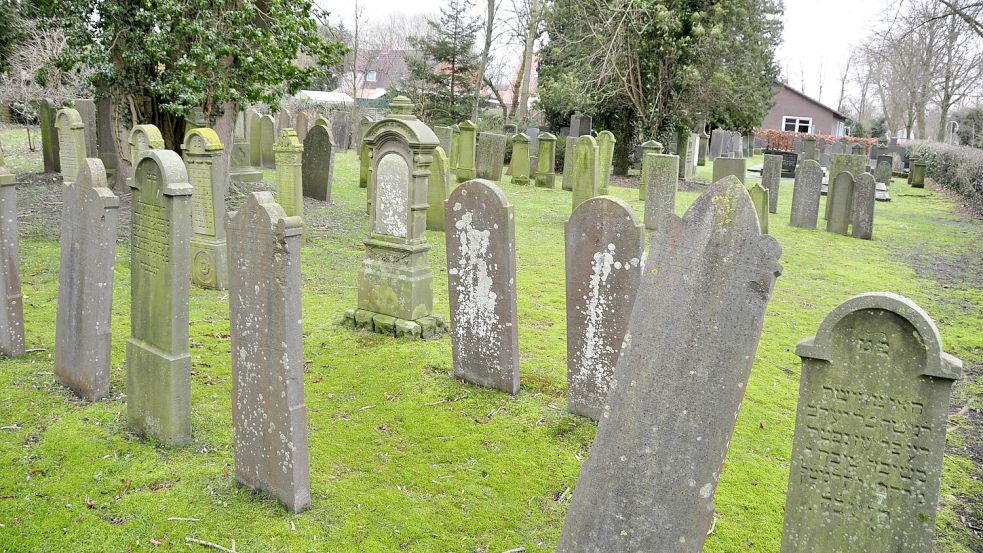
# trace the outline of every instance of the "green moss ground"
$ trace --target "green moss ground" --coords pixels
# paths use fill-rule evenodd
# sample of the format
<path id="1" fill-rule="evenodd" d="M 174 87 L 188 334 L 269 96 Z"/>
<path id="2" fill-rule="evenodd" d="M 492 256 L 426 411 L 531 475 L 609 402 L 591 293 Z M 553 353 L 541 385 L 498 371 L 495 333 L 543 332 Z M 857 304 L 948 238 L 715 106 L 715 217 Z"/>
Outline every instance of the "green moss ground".
<path id="1" fill-rule="evenodd" d="M 332 204 L 306 203 L 308 239 L 303 251 L 306 400 L 309 415 L 313 509 L 299 515 L 288 515 L 276 502 L 236 487 L 233 475 L 228 293 L 192 288 L 190 304 L 193 369 L 193 444 L 168 449 L 132 436 L 125 427 L 124 344 L 129 334 L 129 251 L 124 239 L 118 247 L 113 314 L 113 398 L 94 404 L 82 403 L 54 382 L 52 372 L 58 265 L 57 223 L 58 187 L 44 182 L 20 186 L 21 262 L 28 348 L 41 349 L 22 358 L 0 360 L 0 547 L 6 551 L 143 551 L 185 548 L 188 536 L 245 551 L 500 551 L 521 546 L 532 553 L 554 549 L 572 490 L 596 428 L 595 423 L 566 413 L 563 223 L 571 208 L 570 193 L 503 184 L 516 215 L 522 391 L 515 397 L 467 386 L 451 378 L 450 339 L 414 343 L 351 331 L 338 325 L 345 309 L 356 306 L 356 277 L 363 253 L 365 190 L 357 188 L 357 160 L 352 152 L 338 155 Z M 800 365 L 794 350 L 796 342 L 813 334 L 826 313 L 850 296 L 867 291 L 894 291 L 910 297 L 937 319 L 947 350 L 966 360 L 968 377 L 956 387 L 938 530 L 939 552 L 980 551 L 983 543 L 967 525 L 983 518 L 979 433 L 983 366 L 983 222 L 954 213 L 952 200 L 932 190 L 913 190 L 896 179 L 891 204 L 877 204 L 874 242 L 788 227 L 792 182 L 786 179 L 770 227 L 783 246 L 784 275 L 777 280 L 747 393 L 716 498 L 718 522 L 705 547 L 708 552 L 778 551 Z M 444 236 L 429 231 L 436 313 L 448 316 Z M 10 166 L 17 172 L 41 170 L 40 154 L 23 148 L 25 133 L 0 130 Z M 643 212 L 635 190 L 614 188 L 610 191 Z M 699 193 L 680 192 L 677 204 L 680 215 Z"/>

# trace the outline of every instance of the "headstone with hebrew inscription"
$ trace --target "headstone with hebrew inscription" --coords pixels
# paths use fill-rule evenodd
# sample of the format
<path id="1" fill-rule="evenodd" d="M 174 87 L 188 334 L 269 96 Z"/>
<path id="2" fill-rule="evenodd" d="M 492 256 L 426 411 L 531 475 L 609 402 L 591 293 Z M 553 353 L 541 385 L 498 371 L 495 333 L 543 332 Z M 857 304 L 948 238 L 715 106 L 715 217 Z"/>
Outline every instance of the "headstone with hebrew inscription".
<path id="1" fill-rule="evenodd" d="M 515 394 L 519 388 L 519 358 L 517 322 L 515 232 L 512 207 L 500 188 L 489 180 L 477 179 L 462 184 L 453 191 L 446 202 L 445 217 L 448 282 L 454 367 L 454 376 L 479 386 L 492 388 Z"/>
<path id="2" fill-rule="evenodd" d="M 815 229 L 817 224 L 819 207 L 820 202 L 823 171 L 818 162 L 807 159 L 797 167 L 794 184 L 790 220 L 790 225 L 802 228 Z"/>
<path id="3" fill-rule="evenodd" d="M 59 149 L 59 163 L 65 186 L 76 180 L 77 176 L 83 165 L 86 158 L 86 147 L 83 121 L 76 110 L 69 108 L 64 108 L 57 111 L 55 126 L 57 130 Z"/>
<path id="4" fill-rule="evenodd" d="M 288 216 L 269 192 L 251 192 L 239 212 L 228 214 L 228 256 L 233 269 L 230 281 L 230 335 L 232 359 L 233 394 L 232 409 L 236 480 L 244 486 L 269 493 L 278 498 L 293 514 L 307 509 L 311 502 L 307 418 L 303 392 L 304 367 L 301 314 L 301 281 L 300 256 L 303 221 L 298 217 Z"/>
<path id="5" fill-rule="evenodd" d="M 307 132 L 306 137 L 303 141 L 302 162 L 302 182 L 303 196 L 326 202 L 331 201 L 331 191 L 333 183 L 333 174 L 335 159 L 335 146 L 329 126 L 315 123 Z"/>
<path id="6" fill-rule="evenodd" d="M 932 553 L 952 385 L 961 375 L 962 361 L 944 352 L 939 331 L 929 315 L 909 299 L 892 293 L 867 293 L 849 299 L 825 317 L 815 336 L 799 343 L 795 352 L 803 359 L 781 548 L 781 553 L 818 552 L 887 552 Z"/>
<path id="7" fill-rule="evenodd" d="M 700 552 L 712 522 L 713 499 L 755 355 L 774 281 L 781 271 L 779 243 L 773 237 L 761 235 L 749 195 L 741 182 L 733 175 L 711 185 L 689 209 L 683 218 L 671 217 L 655 232 L 629 323 L 630 346 L 620 359 L 589 457 L 582 467 L 559 541 L 558 552 Z"/>
<path id="8" fill-rule="evenodd" d="M 551 189 L 555 188 L 555 164 L 556 138 L 553 134 L 546 132 L 538 135 L 538 141 L 539 143 L 535 179 L 536 186 Z"/>
<path id="9" fill-rule="evenodd" d="M 108 397 L 110 390 L 111 349 L 111 322 L 119 199 L 108 187 L 106 172 L 101 161 L 95 158 L 86 158 L 76 181 L 64 187 L 61 227 L 61 244 L 58 299 L 57 306 L 54 374 L 58 380 L 83 399 L 94 401 Z"/>
<path id="10" fill-rule="evenodd" d="M 574 210 L 565 226 L 568 407 L 570 412 L 596 420 L 600 420 L 622 348 L 641 275 L 645 238 L 641 223 L 627 203 L 613 196 L 598 196 L 584 202 Z"/>
<path id="11" fill-rule="evenodd" d="M 275 175 L 276 191 L 276 197 L 278 202 L 289 216 L 303 217 L 303 146 L 299 141 L 294 130 L 288 128 L 282 132 L 274 147 L 274 153 L 276 169 Z"/>
<path id="12" fill-rule="evenodd" d="M 208 128 L 197 128 L 186 134 L 182 148 L 189 181 L 193 189 L 191 204 L 193 232 L 191 243 L 191 274 L 193 282 L 198 286 L 214 289 L 227 289 L 229 276 L 225 229 L 222 223 L 225 212 L 226 177 L 223 165 L 224 148 L 215 132 Z"/>
<path id="13" fill-rule="evenodd" d="M 153 149 L 163 149 L 165 144 L 159 129 L 156 126 L 149 124 L 135 126 L 131 129 L 128 140 L 130 148 L 130 158 L 132 167 L 135 168 L 140 156 L 143 151 Z M 132 180 L 132 175 L 128 180 L 128 185 Z"/>
<path id="14" fill-rule="evenodd" d="M 444 203 L 450 193 L 449 162 L 441 146 L 434 148 L 433 159 L 428 184 L 428 195 L 427 226 L 428 230 L 444 231 Z"/>
<path id="15" fill-rule="evenodd" d="M 655 230 L 660 222 L 666 215 L 675 213 L 675 201 L 677 189 L 679 156 L 664 154 L 647 154 L 643 163 L 648 165 L 644 172 L 649 181 L 646 186 L 647 196 L 645 200 L 644 223 L 646 229 Z"/>
<path id="16" fill-rule="evenodd" d="M 612 170 L 613 157 L 616 140 L 612 132 L 606 130 L 599 133 L 597 137 L 598 151 L 598 194 L 605 195 L 608 193 L 608 187 Z"/>
<path id="17" fill-rule="evenodd" d="M 25 352 L 23 303 L 20 280 L 19 239 L 17 224 L 17 210 L 16 177 L 6 169 L 4 155 L 0 150 L 0 294 L 3 294 L 4 305 L 0 312 L 0 354 L 10 357 L 22 356 Z"/>
<path id="18" fill-rule="evenodd" d="M 761 176 L 761 186 L 769 192 L 769 200 L 768 211 L 771 213 L 777 213 L 777 205 L 782 173 L 782 166 L 783 156 L 771 154 L 764 154 Z"/>
<path id="19" fill-rule="evenodd" d="M 191 360 L 189 352 L 189 324 L 190 248 L 192 229 L 191 185 L 181 158 L 174 151 L 153 149 L 141 152 L 130 186 L 132 190 L 131 254 L 130 270 L 131 288 L 130 316 L 131 336 L 126 345 L 126 387 L 128 422 L 131 429 L 141 435 L 154 438 L 168 445 L 187 444 L 191 439 L 190 408 L 191 384 Z"/>
<path id="20" fill-rule="evenodd" d="M 598 195 L 598 147 L 596 141 L 593 137 L 585 135 L 578 138 L 574 153 L 574 163 L 571 174 L 573 184 L 572 205 L 574 209 L 581 203 L 590 198 Z"/>

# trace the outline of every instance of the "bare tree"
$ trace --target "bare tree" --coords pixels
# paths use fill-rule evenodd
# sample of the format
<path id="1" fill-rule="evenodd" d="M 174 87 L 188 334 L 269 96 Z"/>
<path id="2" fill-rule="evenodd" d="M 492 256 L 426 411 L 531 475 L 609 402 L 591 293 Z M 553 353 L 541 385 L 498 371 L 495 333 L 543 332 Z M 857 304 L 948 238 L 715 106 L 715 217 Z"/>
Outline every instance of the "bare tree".
<path id="1" fill-rule="evenodd" d="M 843 112 L 844 107 L 844 103 L 847 84 L 849 80 L 850 73 L 855 54 L 851 53 L 847 60 L 845 65 L 840 73 L 840 87 L 839 96 L 837 104 L 837 111 Z"/>
<path id="2" fill-rule="evenodd" d="M 54 62 L 68 44 L 62 29 L 42 25 L 37 21 L 24 19 L 22 25 L 27 38 L 20 44 L 9 59 L 9 70 L 4 74 L 0 74 L 0 102 L 15 102 L 25 104 L 45 97 L 50 98 L 57 103 L 82 96 L 88 88 L 86 84 L 92 71 L 87 68 L 65 72 L 61 71 Z M 39 80 L 38 76 L 42 69 L 47 74 L 43 80 Z"/>
<path id="3" fill-rule="evenodd" d="M 488 63 L 493 37 L 493 30 L 497 8 L 495 0 L 487 0 L 487 7 L 484 40 L 478 70 L 477 77 L 475 81 L 474 102 L 472 114 L 472 120 L 477 122 L 481 100 L 481 91 L 484 85 L 485 77 L 485 73 Z"/>

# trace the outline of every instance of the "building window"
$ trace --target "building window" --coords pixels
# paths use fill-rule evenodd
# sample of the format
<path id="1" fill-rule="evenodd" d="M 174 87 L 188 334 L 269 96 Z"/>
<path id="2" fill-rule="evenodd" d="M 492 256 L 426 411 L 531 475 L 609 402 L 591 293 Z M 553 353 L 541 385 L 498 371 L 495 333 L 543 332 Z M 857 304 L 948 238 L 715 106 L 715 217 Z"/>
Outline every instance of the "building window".
<path id="1" fill-rule="evenodd" d="M 375 82 L 377 77 L 377 72 L 374 70 L 368 70 L 370 71 L 366 71 L 365 78 L 366 82 Z"/>
<path id="2" fill-rule="evenodd" d="M 810 133 L 812 125 L 812 118 L 806 117 L 784 116 L 783 121 L 783 130 L 787 131 L 803 133 Z"/>

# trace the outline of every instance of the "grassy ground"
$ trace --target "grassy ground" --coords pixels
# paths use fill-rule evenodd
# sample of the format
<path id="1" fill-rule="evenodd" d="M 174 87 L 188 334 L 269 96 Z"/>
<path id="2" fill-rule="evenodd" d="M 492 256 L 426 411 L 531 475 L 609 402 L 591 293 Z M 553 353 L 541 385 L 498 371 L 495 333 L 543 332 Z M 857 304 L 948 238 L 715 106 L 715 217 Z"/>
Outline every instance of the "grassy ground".
<path id="1" fill-rule="evenodd" d="M 596 428 L 595 423 L 566 413 L 563 224 L 571 209 L 569 193 L 502 184 L 516 213 L 522 391 L 515 397 L 467 386 L 448 376 L 452 368 L 450 339 L 422 342 L 399 341 L 339 327 L 344 310 L 353 306 L 366 226 L 364 190 L 357 188 L 357 162 L 352 152 L 338 155 L 332 204 L 307 203 L 308 240 L 303 251 L 306 394 L 310 431 L 313 509 L 290 516 L 273 501 L 237 487 L 233 478 L 228 293 L 192 288 L 190 304 L 194 443 L 167 449 L 131 436 L 125 425 L 124 344 L 129 332 L 129 251 L 122 224 L 115 279 L 112 399 L 94 404 L 82 403 L 54 382 L 52 371 L 58 264 L 57 222 L 60 197 L 57 181 L 25 173 L 19 176 L 22 275 L 28 348 L 37 350 L 20 359 L 0 359 L 0 547 L 5 551 L 137 551 L 185 549 L 187 537 L 238 547 L 237 551 L 422 551 L 498 552 L 523 545 L 530 553 L 554 549 L 572 490 Z M 979 433 L 983 404 L 983 270 L 981 221 L 954 213 L 953 202 L 934 190 L 912 190 L 897 179 L 891 189 L 895 201 L 877 206 L 874 242 L 787 226 L 792 182 L 785 180 L 770 228 L 783 245 L 784 275 L 777 280 L 746 397 L 716 498 L 718 522 L 705 547 L 708 552 L 778 551 L 800 366 L 793 349 L 797 341 L 812 335 L 827 312 L 851 296 L 865 291 L 894 291 L 912 298 L 938 321 L 947 350 L 967 361 L 967 376 L 955 389 L 936 548 L 947 553 L 980 551 L 983 441 Z M 40 153 L 28 151 L 24 131 L 0 130 L 9 165 L 16 172 L 41 171 Z M 429 233 L 436 312 L 448 316 L 444 239 L 441 233 Z M 642 213 L 636 189 L 611 189 Z M 691 190 L 678 195 L 680 215 L 699 193 Z M 707 166 L 697 176 L 710 177 Z"/>

